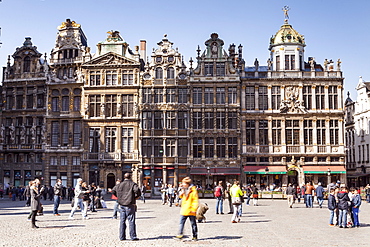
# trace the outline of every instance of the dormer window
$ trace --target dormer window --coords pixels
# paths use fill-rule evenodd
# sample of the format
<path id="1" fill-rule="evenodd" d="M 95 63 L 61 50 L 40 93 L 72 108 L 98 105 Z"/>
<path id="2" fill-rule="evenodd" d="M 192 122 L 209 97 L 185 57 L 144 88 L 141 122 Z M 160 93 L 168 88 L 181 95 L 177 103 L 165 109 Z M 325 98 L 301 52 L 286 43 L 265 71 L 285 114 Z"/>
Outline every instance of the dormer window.
<path id="1" fill-rule="evenodd" d="M 205 72 L 204 75 L 207 76 L 213 76 L 213 62 L 209 62 L 211 63 L 204 63 Z"/>
<path id="2" fill-rule="evenodd" d="M 217 63 L 216 66 L 216 75 L 219 76 L 225 76 L 225 63 Z"/>
<path id="3" fill-rule="evenodd" d="M 30 68 L 31 60 L 29 56 L 26 56 L 24 59 L 23 68 L 23 72 L 30 72 Z"/>
<path id="4" fill-rule="evenodd" d="M 295 55 L 285 55 L 285 70 L 295 70 Z"/>
<path id="5" fill-rule="evenodd" d="M 155 74 L 155 78 L 158 79 L 163 79 L 163 72 L 162 68 L 158 67 L 157 69 L 156 67 Z"/>
<path id="6" fill-rule="evenodd" d="M 174 79 L 175 76 L 173 75 L 175 74 L 174 69 L 173 67 L 169 67 L 167 70 L 167 79 Z"/>
<path id="7" fill-rule="evenodd" d="M 174 57 L 173 56 L 169 56 L 167 59 L 169 63 L 172 63 L 174 61 Z"/>
<path id="8" fill-rule="evenodd" d="M 156 63 L 161 63 L 162 61 L 162 57 L 161 56 L 157 56 L 156 59 Z"/>

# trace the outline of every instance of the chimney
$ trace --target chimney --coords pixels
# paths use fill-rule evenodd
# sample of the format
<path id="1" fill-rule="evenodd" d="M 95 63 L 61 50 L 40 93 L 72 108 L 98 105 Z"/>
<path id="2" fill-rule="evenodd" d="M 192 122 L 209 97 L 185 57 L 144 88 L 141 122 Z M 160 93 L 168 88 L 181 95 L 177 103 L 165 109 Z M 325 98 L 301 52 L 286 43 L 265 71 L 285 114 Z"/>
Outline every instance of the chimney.
<path id="1" fill-rule="evenodd" d="M 145 64 L 146 62 L 146 40 L 140 40 L 140 57 L 144 62 Z"/>

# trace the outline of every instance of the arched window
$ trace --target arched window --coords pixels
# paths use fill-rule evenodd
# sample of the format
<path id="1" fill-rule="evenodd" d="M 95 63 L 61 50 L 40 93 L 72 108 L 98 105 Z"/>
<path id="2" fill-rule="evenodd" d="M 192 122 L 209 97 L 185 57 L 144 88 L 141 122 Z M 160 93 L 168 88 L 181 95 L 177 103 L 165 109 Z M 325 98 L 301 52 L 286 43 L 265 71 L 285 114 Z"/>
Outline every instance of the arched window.
<path id="1" fill-rule="evenodd" d="M 155 78 L 158 79 L 163 79 L 163 72 L 162 68 L 158 67 L 159 68 L 156 68 L 155 74 Z"/>
<path id="2" fill-rule="evenodd" d="M 30 68 L 31 60 L 29 56 L 26 56 L 24 59 L 23 68 L 23 72 L 30 72 Z"/>
<path id="3" fill-rule="evenodd" d="M 174 79 L 174 73 L 175 75 L 174 71 L 174 68 L 173 67 L 169 67 L 167 70 L 167 79 Z"/>

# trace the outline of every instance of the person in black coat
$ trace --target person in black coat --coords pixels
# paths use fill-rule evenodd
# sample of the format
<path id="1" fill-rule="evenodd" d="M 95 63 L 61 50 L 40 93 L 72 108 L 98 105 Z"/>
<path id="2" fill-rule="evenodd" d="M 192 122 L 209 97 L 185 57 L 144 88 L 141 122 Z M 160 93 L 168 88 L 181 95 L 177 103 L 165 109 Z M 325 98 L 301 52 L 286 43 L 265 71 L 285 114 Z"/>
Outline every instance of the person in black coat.
<path id="1" fill-rule="evenodd" d="M 35 225 L 36 217 L 37 213 L 41 208 L 40 198 L 44 190 L 44 186 L 40 189 L 39 190 L 40 183 L 39 179 L 35 179 L 35 180 L 30 188 L 31 199 L 31 203 L 32 217 L 31 215 L 32 228 L 39 228 L 39 227 Z"/>
<path id="2" fill-rule="evenodd" d="M 330 217 L 329 224 L 330 226 L 334 226 L 333 222 L 335 211 L 337 208 L 337 204 L 336 199 L 334 195 L 335 188 L 331 188 L 330 191 L 330 193 L 328 197 L 328 208 L 330 212 Z M 338 219 L 337 220 L 338 222 Z"/>
<path id="3" fill-rule="evenodd" d="M 349 207 L 348 203 L 350 200 L 349 196 L 348 195 L 348 191 L 347 187 L 342 187 L 340 192 L 337 194 L 338 202 L 339 218 L 338 223 L 340 228 L 347 228 L 347 212 Z"/>

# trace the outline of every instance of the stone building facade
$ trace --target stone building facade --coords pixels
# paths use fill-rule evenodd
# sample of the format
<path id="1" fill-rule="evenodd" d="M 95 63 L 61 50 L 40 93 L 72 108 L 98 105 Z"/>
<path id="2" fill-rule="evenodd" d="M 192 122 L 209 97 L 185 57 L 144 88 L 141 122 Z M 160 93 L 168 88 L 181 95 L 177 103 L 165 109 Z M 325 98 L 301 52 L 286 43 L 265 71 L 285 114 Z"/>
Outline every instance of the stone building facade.
<path id="1" fill-rule="evenodd" d="M 345 181 L 344 115 L 343 104 L 343 79 L 339 61 L 325 60 L 322 66 L 310 57 L 305 61 L 305 40 L 286 20 L 279 30 L 270 40 L 270 56 L 266 66 L 260 66 L 257 58 L 252 66 L 246 66 L 243 57 L 243 47 L 232 44 L 225 50 L 223 41 L 215 32 L 206 40 L 204 51 L 198 46 L 195 65 L 191 58 L 189 69 L 185 66 L 182 56 L 165 35 L 150 55 L 150 59 L 146 57 L 146 43 L 143 39 L 133 50 L 117 31 L 109 31 L 107 39 L 97 44 L 96 53 L 92 54 L 80 25 L 68 19 L 58 27 L 57 37 L 48 65 L 28 38 L 22 47 L 15 50 L 13 66 L 9 61 L 4 73 L 2 92 L 3 102 L 1 115 L 0 172 L 1 182 L 5 184 L 25 185 L 32 177 L 43 177 L 45 185 L 53 185 L 56 178 L 62 178 L 67 186 L 73 186 L 77 177 L 110 189 L 125 172 L 133 172 L 134 180 L 150 189 L 153 195 L 159 195 L 162 183 L 177 184 L 184 176 L 191 176 L 199 187 L 208 188 L 221 180 L 231 182 L 236 179 L 246 183 L 255 183 L 263 188 L 272 183 L 283 187 L 289 182 L 299 184 L 309 181 L 327 183 L 336 180 Z"/>

